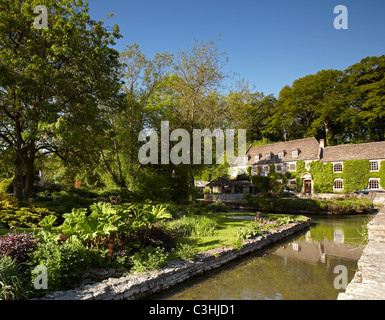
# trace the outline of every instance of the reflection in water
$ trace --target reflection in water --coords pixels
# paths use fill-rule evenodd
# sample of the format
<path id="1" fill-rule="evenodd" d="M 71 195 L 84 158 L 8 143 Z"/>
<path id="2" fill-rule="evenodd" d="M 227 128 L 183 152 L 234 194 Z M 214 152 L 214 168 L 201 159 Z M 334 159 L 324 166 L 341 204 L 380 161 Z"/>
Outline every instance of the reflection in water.
<path id="1" fill-rule="evenodd" d="M 161 299 L 208 300 L 215 299 L 224 300 L 235 299 L 239 300 L 254 299 L 294 300 L 307 299 L 336 299 L 341 290 L 336 290 L 333 285 L 334 278 L 338 275 L 333 273 L 334 267 L 338 265 L 345 265 L 348 270 L 348 281 L 350 282 L 357 268 L 357 262 L 361 255 L 363 248 L 362 226 L 366 225 L 371 217 L 365 216 L 346 216 L 344 217 L 312 217 L 311 229 L 278 245 L 238 261 L 230 263 L 225 267 L 193 279 L 163 294 L 152 297 L 152 299 Z"/>

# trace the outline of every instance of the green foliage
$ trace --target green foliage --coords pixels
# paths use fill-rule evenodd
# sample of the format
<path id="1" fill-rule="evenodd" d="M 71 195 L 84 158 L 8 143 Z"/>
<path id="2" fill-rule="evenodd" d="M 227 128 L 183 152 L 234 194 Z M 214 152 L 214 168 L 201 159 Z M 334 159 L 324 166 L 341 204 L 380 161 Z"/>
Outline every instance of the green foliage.
<path id="1" fill-rule="evenodd" d="M 251 181 L 256 187 L 259 193 L 260 192 L 267 192 L 269 191 L 270 183 L 270 178 L 264 176 L 260 176 L 256 175 L 251 177 Z"/>
<path id="2" fill-rule="evenodd" d="M 131 258 L 133 264 L 132 271 L 139 272 L 144 272 L 142 271 L 161 269 L 166 263 L 168 258 L 168 254 L 164 252 L 164 248 L 156 248 L 148 246 L 142 249 L 138 252 L 134 254 Z"/>
<path id="3" fill-rule="evenodd" d="M 353 160 L 351 161 L 345 161 L 343 165 L 343 169 L 342 176 L 343 178 L 344 192 L 349 193 L 359 190 L 361 190 L 368 187 L 369 175 L 370 175 L 369 170 L 369 160 Z"/>
<path id="4" fill-rule="evenodd" d="M 295 213 L 304 212 L 319 213 L 321 214 L 331 212 L 329 213 L 341 214 L 368 213 L 373 208 L 373 204 L 367 199 L 350 198 L 346 199 L 326 200 L 302 199 L 267 198 L 252 198 L 247 201 L 252 204 L 257 210 L 271 212 L 280 212 Z"/>
<path id="5" fill-rule="evenodd" d="M 42 265 L 47 268 L 48 280 L 48 290 L 53 291 L 66 289 L 75 284 L 87 267 L 91 265 L 92 252 L 79 243 L 66 241 L 64 242 L 54 242 L 40 243 L 37 250 L 32 253 L 29 263 L 33 269 L 35 266 Z"/>
<path id="6" fill-rule="evenodd" d="M 7 179 L 2 179 L 0 182 L 0 194 L 5 193 L 7 193 L 9 190 L 12 184 L 13 178 L 9 178 Z"/>
<path id="7" fill-rule="evenodd" d="M 32 205 L 25 207 L 21 206 L 23 203 L 17 201 L 17 199 L 12 196 L 2 193 L 4 194 L 0 194 L 0 223 L 4 224 L 9 227 L 20 228 L 36 228 L 41 220 L 46 216 L 55 214 L 55 213 L 45 208 L 36 207 Z"/>
<path id="8" fill-rule="evenodd" d="M 87 214 L 87 209 L 73 209 L 71 213 L 62 215 L 65 219 L 63 224 L 60 229 L 62 233 L 69 237 L 73 241 L 79 241 L 84 245 L 91 248 L 94 247 L 99 248 L 99 241 L 102 238 L 108 237 L 117 232 L 122 232 L 130 230 L 131 225 L 128 220 L 132 216 L 133 212 L 128 208 L 124 208 L 120 206 L 113 206 L 108 203 L 98 203 L 90 206 L 91 213 Z"/>
<path id="9" fill-rule="evenodd" d="M 207 211 L 212 213 L 219 212 L 228 212 L 229 210 L 229 208 L 225 205 L 222 203 L 212 203 L 206 206 Z"/>
<path id="10" fill-rule="evenodd" d="M 22 271 L 20 265 L 13 259 L 9 255 L 0 256 L 0 300 L 23 300 L 27 298 L 29 293 L 28 284 L 25 275 Z"/>
<path id="11" fill-rule="evenodd" d="M 193 260 L 195 256 L 198 252 L 196 248 L 193 246 L 187 243 L 181 244 L 183 243 L 178 243 L 177 245 L 172 252 L 173 258 L 177 259 L 188 260 Z"/>
<path id="12" fill-rule="evenodd" d="M 380 185 L 384 190 L 385 188 L 385 161 L 382 161 L 380 164 L 380 170 L 379 174 L 380 180 Z"/>
<path id="13" fill-rule="evenodd" d="M 333 191 L 334 180 L 335 176 L 333 173 L 333 164 L 329 163 L 325 164 L 319 161 L 315 161 L 310 163 L 310 168 L 309 173 L 311 173 L 313 177 L 314 192 L 319 193 L 332 193 Z"/>
<path id="14" fill-rule="evenodd" d="M 182 216 L 180 219 L 172 221 L 170 224 L 182 237 L 197 237 L 212 236 L 219 227 L 217 222 L 205 216 Z"/>

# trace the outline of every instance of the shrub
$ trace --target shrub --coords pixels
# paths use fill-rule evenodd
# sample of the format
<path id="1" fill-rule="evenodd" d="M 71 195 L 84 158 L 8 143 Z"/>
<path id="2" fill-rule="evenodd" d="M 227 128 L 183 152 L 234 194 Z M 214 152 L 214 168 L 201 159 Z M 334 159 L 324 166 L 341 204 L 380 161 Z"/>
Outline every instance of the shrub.
<path id="1" fill-rule="evenodd" d="M 70 287 L 76 283 L 85 270 L 91 263 L 91 252 L 79 243 L 66 241 L 64 242 L 55 242 L 41 243 L 35 251 L 31 255 L 31 259 L 30 263 L 32 268 L 38 265 L 42 265 L 46 267 L 48 276 L 48 290 L 50 291 L 61 290 Z"/>
<path id="2" fill-rule="evenodd" d="M 131 257 L 133 265 L 132 270 L 138 272 L 149 270 L 153 270 L 160 269 L 167 263 L 168 254 L 164 253 L 164 248 L 156 248 L 148 246 L 136 253 Z"/>
<path id="3" fill-rule="evenodd" d="M 193 260 L 196 254 L 198 253 L 196 248 L 195 248 L 189 244 L 181 244 L 181 243 L 177 245 L 173 251 L 173 254 L 175 258 L 185 260 Z"/>
<path id="4" fill-rule="evenodd" d="M 212 203 L 214 204 L 210 204 L 206 207 L 209 213 L 210 212 L 214 213 L 217 212 L 228 212 L 229 210 L 227 206 L 221 203 Z"/>
<path id="5" fill-rule="evenodd" d="M 23 263 L 28 259 L 28 255 L 37 249 L 38 244 L 38 240 L 34 237 L 32 233 L 8 233 L 0 238 L 0 256 L 6 255 L 10 257 L 19 263 Z"/>
<path id="6" fill-rule="evenodd" d="M 5 179 L 2 179 L 0 182 L 0 194 L 9 192 L 11 190 L 12 186 L 13 178 L 9 178 Z"/>
<path id="7" fill-rule="evenodd" d="M 19 203 L 16 198 L 12 196 L 2 193 L 4 194 L 0 194 L 0 223 L 4 224 L 8 227 L 21 228 L 33 228 L 38 227 L 39 222 L 46 216 L 53 214 L 53 212 L 45 208 L 41 208 L 32 206 L 21 207 L 22 202 Z"/>
<path id="8" fill-rule="evenodd" d="M 171 224 L 176 230 L 181 237 L 191 237 L 189 236 L 197 237 L 212 236 L 218 228 L 218 224 L 213 220 L 205 216 L 182 216 L 181 218 L 172 222 Z"/>
<path id="9" fill-rule="evenodd" d="M 29 292 L 27 282 L 25 275 L 21 272 L 20 267 L 16 260 L 7 255 L 5 255 L 0 257 L 0 300 L 15 300 L 26 299 Z"/>

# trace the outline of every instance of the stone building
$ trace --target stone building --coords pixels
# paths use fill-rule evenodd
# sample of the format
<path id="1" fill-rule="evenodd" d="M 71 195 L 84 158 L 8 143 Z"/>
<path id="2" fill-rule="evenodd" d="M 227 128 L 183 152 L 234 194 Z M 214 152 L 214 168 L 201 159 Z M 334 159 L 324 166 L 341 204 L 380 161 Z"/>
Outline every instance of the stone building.
<path id="1" fill-rule="evenodd" d="M 244 156 L 236 157 L 230 166 L 229 176 L 233 178 L 249 171 L 251 175 L 267 176 L 273 170 L 277 173 L 284 175 L 288 172 L 293 173 L 297 172 L 297 167 L 299 163 L 304 163 L 305 169 L 299 178 L 302 186 L 300 192 L 305 193 L 310 193 L 314 192 L 314 178 L 309 169 L 312 162 L 318 161 L 324 164 L 328 163 L 332 163 L 335 176 L 333 188 L 333 192 L 342 192 L 344 189 L 344 178 L 337 175 L 343 172 L 344 165 L 347 161 L 368 159 L 368 173 L 369 178 L 365 187 L 369 191 L 380 191 L 385 190 L 380 186 L 385 184 L 385 180 L 381 182 L 381 162 L 385 160 L 385 141 L 381 142 L 377 142 L 331 146 L 325 146 L 325 141 L 322 139 L 319 141 L 313 137 L 252 147 L 251 145 Z M 294 185 L 298 184 L 298 179 L 288 179 L 287 183 Z"/>

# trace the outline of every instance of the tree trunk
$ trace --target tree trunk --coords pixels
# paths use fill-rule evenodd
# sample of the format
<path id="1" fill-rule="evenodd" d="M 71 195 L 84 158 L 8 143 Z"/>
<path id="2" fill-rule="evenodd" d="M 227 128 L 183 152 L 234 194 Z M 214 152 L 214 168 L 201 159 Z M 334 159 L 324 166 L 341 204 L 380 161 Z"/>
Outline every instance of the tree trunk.
<path id="1" fill-rule="evenodd" d="M 23 177 L 24 175 L 24 163 L 23 158 L 20 151 L 16 151 L 15 172 L 13 183 L 13 187 L 14 197 L 18 199 L 20 201 L 24 199 L 23 187 L 24 187 Z"/>
<path id="2" fill-rule="evenodd" d="M 31 155 L 32 159 L 30 157 L 28 160 L 26 164 L 26 173 L 25 192 L 25 198 L 28 200 L 32 195 L 34 191 L 35 175 L 34 156 Z"/>

